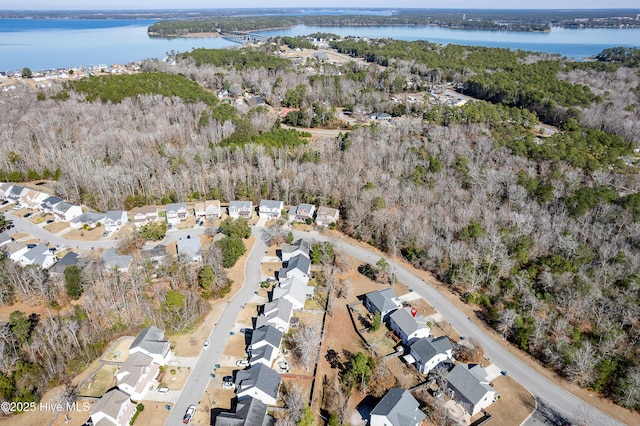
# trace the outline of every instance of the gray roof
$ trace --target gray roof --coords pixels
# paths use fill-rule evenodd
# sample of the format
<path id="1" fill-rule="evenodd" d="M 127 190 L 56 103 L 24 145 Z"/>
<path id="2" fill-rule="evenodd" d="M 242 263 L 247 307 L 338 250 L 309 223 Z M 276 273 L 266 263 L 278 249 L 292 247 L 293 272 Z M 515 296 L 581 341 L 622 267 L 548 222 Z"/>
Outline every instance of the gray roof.
<path id="1" fill-rule="evenodd" d="M 70 251 L 65 254 L 50 270 L 51 273 L 63 273 L 66 267 L 76 265 L 78 262 L 79 254 Z"/>
<path id="2" fill-rule="evenodd" d="M 176 212 L 176 213 L 180 210 L 186 210 L 186 204 L 185 202 L 182 202 L 178 203 L 171 203 L 166 205 L 166 211 L 167 213 L 172 212 Z"/>
<path id="3" fill-rule="evenodd" d="M 393 312 L 390 316 L 390 320 L 393 320 L 400 329 L 404 333 L 408 336 L 415 332 L 417 330 L 427 327 L 425 318 L 422 315 L 418 314 L 414 317 L 410 312 L 410 308 L 406 308 L 402 309 L 399 309 Z"/>
<path id="4" fill-rule="evenodd" d="M 140 377 L 148 367 L 150 367 L 153 362 L 153 358 L 141 352 L 137 352 L 128 356 L 118 370 L 118 374 L 121 373 L 128 372 L 129 374 L 125 375 L 118 383 L 126 384 L 135 387 Z"/>
<path id="5" fill-rule="evenodd" d="M 411 346 L 411 351 L 415 352 L 420 358 L 422 360 L 426 362 L 439 354 L 443 354 L 452 349 L 451 341 L 445 336 L 441 336 L 436 338 L 421 338 L 416 340 Z"/>
<path id="6" fill-rule="evenodd" d="M 274 327 L 270 325 L 265 325 L 253 331 L 251 338 L 251 345 L 253 345 L 263 341 L 265 341 L 272 346 L 276 348 L 279 348 L 282 338 L 283 333 Z"/>
<path id="7" fill-rule="evenodd" d="M 23 255 L 25 258 L 32 262 L 39 256 L 49 252 L 49 248 L 45 243 L 41 243 L 29 250 Z"/>
<path id="8" fill-rule="evenodd" d="M 260 208 L 263 207 L 270 209 L 278 209 L 283 207 L 283 202 L 278 200 L 261 200 L 261 201 L 259 205 Z"/>
<path id="9" fill-rule="evenodd" d="M 308 275 L 310 270 L 310 259 L 306 256 L 300 254 L 291 258 L 288 262 L 286 270 L 287 274 L 295 269 L 298 269 L 306 275 Z"/>
<path id="10" fill-rule="evenodd" d="M 196 258 L 201 256 L 201 241 L 199 236 L 190 236 L 190 238 L 180 238 L 177 242 L 177 251 L 179 256 L 183 256 L 192 259 Z"/>
<path id="11" fill-rule="evenodd" d="M 253 208 L 252 203 L 251 201 L 231 201 L 229 205 L 229 210 L 250 210 Z"/>
<path id="12" fill-rule="evenodd" d="M 486 380 L 486 371 L 480 366 L 476 364 L 458 364 L 450 371 L 446 377 L 449 387 L 454 388 L 458 395 L 471 403 L 475 406 L 485 395 L 489 391 L 495 391 L 489 385 Z"/>
<path id="13" fill-rule="evenodd" d="M 293 311 L 293 306 L 289 300 L 283 299 L 277 299 L 267 303 L 263 307 L 263 313 L 269 318 L 279 317 L 285 321 L 289 321 Z"/>
<path id="14" fill-rule="evenodd" d="M 299 205 L 298 205 L 295 211 L 295 214 L 299 214 L 308 215 L 313 214 L 313 211 L 315 211 L 315 205 L 304 203 Z"/>
<path id="15" fill-rule="evenodd" d="M 0 234 L 0 244 L 9 242 L 13 240 L 9 235 L 7 232 L 3 232 L 1 233 Z"/>
<path id="16" fill-rule="evenodd" d="M 150 249 L 141 250 L 140 253 L 141 258 L 146 259 L 157 257 L 161 257 L 166 256 L 166 246 L 162 245 L 163 244 L 159 244 L 154 247 Z"/>
<path id="17" fill-rule="evenodd" d="M 15 198 L 19 198 L 22 193 L 22 192 L 26 190 L 26 188 L 18 185 L 13 185 L 15 186 L 12 186 L 10 191 L 8 195 L 8 197 Z"/>
<path id="18" fill-rule="evenodd" d="M 283 280 L 273 289 L 272 298 L 274 299 L 284 298 L 288 296 L 304 305 L 305 300 L 314 294 L 314 287 L 308 286 L 305 280 L 294 275 L 293 277 Z"/>
<path id="19" fill-rule="evenodd" d="M 94 212 L 87 212 L 71 220 L 72 223 L 86 223 L 90 224 L 99 222 L 104 220 L 106 216 L 102 213 Z"/>
<path id="20" fill-rule="evenodd" d="M 392 426 L 415 426 L 421 423 L 426 417 L 424 413 L 419 410 L 419 403 L 411 394 L 407 389 L 394 388 L 390 390 L 374 408 L 370 414 L 384 416 L 388 419 Z"/>
<path id="21" fill-rule="evenodd" d="M 215 419 L 213 424 L 219 426 L 272 426 L 274 423 L 273 418 L 267 414 L 267 405 L 255 398 L 249 397 L 249 398 L 238 402 L 235 408 L 235 412 L 225 412 L 218 415 Z"/>
<path id="22" fill-rule="evenodd" d="M 74 204 L 64 201 L 62 201 L 55 206 L 56 210 L 63 212 L 65 212 L 69 210 L 70 208 L 74 206 Z"/>
<path id="23" fill-rule="evenodd" d="M 250 363 L 253 364 L 260 359 L 264 359 L 268 361 L 272 360 L 273 353 L 276 349 L 270 345 L 266 345 L 251 351 Z"/>
<path id="24" fill-rule="evenodd" d="M 41 204 L 42 206 L 50 209 L 54 206 L 64 201 L 62 198 L 55 196 L 50 196 L 43 200 Z"/>
<path id="25" fill-rule="evenodd" d="M 299 250 L 308 257 L 311 247 L 309 242 L 303 239 L 298 240 L 289 245 L 285 245 L 282 249 L 282 253 L 292 253 Z"/>
<path id="26" fill-rule="evenodd" d="M 117 420 L 121 407 L 130 399 L 129 395 L 119 389 L 115 388 L 104 394 L 93 406 L 92 413 L 96 413 L 101 412 Z"/>
<path id="27" fill-rule="evenodd" d="M 136 348 L 140 348 L 151 354 L 155 354 L 164 355 L 166 348 L 170 343 L 164 339 L 164 332 L 156 327 L 151 326 L 142 330 L 131 345 L 129 350 Z"/>
<path id="28" fill-rule="evenodd" d="M 368 293 L 365 296 L 375 308 L 378 312 L 384 312 L 389 311 L 398 307 L 398 305 L 392 300 L 397 297 L 393 290 L 389 288 L 385 289 Z"/>
<path id="29" fill-rule="evenodd" d="M 272 369 L 260 363 L 251 366 L 249 369 L 239 371 L 236 375 L 235 383 L 238 393 L 246 389 L 256 387 L 266 394 L 276 399 L 277 397 L 281 381 L 281 376 Z"/>
<path id="30" fill-rule="evenodd" d="M 113 247 L 103 254 L 102 260 L 106 267 L 115 267 L 118 269 L 127 269 L 132 261 L 132 256 L 124 255 L 118 255 Z"/>
<path id="31" fill-rule="evenodd" d="M 123 214 L 124 213 L 125 213 L 124 217 L 126 217 L 126 213 L 123 211 L 108 211 L 105 216 L 105 220 L 109 220 L 115 222 L 122 220 Z"/>

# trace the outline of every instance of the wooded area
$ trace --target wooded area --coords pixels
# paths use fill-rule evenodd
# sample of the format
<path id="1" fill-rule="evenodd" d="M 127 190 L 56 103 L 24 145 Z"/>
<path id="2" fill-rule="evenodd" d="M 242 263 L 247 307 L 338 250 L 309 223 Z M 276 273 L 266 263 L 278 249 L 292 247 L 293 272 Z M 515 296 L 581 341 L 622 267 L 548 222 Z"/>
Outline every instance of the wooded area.
<path id="1" fill-rule="evenodd" d="M 506 338 L 573 382 L 602 393 L 628 408 L 640 409 L 640 225 L 639 178 L 634 150 L 640 138 L 638 70 L 615 64 L 573 64 L 543 55 L 456 46 L 430 47 L 421 42 L 384 42 L 369 53 L 350 40 L 340 49 L 378 64 L 353 62 L 343 65 L 311 62 L 312 76 L 291 67 L 211 65 L 185 55 L 174 65 L 148 60 L 143 70 L 184 76 L 209 91 L 227 90 L 231 98 L 251 92 L 276 107 L 294 99 L 309 116 L 317 106 L 344 107 L 353 112 L 390 111 L 395 105 L 389 97 L 430 89 L 437 83 L 460 84 L 504 73 L 504 81 L 526 79 L 533 90 L 544 90 L 541 101 L 553 100 L 562 132 L 547 138 L 534 138 L 537 109 L 515 101 L 512 107 L 482 102 L 459 108 L 407 103 L 404 117 L 396 121 L 352 128 L 336 138 L 326 138 L 313 143 L 290 143 L 288 134 L 279 134 L 277 118 L 264 107 L 234 106 L 133 91 L 130 96 L 111 102 L 94 102 L 93 88 L 67 86 L 65 97 L 55 96 L 63 88 L 17 89 L 10 95 L 0 95 L 0 170 L 21 175 L 57 170 L 59 195 L 102 210 L 121 208 L 126 199 L 148 202 L 202 199 L 279 199 L 290 205 L 308 202 L 341 209 L 341 231 L 433 272 L 478 308 L 478 314 Z M 197 293 L 198 273 L 177 267 L 166 274 L 171 288 L 148 285 L 143 270 L 119 279 L 87 269 L 86 303 L 71 314 L 58 315 L 52 307 L 46 317 L 3 324 L 0 345 L 5 399 L 37 397 L 33 386 L 77 371 L 75 360 L 97 355 L 100 343 L 124 330 L 124 324 L 163 323 L 170 329 L 185 328 L 204 309 Z M 51 305 L 65 292 L 45 272 L 18 268 L 4 261 L 0 291 L 2 304 L 37 297 Z M 283 138 L 283 143 L 259 143 L 264 135 Z M 242 143 L 229 143 L 239 131 Z"/>

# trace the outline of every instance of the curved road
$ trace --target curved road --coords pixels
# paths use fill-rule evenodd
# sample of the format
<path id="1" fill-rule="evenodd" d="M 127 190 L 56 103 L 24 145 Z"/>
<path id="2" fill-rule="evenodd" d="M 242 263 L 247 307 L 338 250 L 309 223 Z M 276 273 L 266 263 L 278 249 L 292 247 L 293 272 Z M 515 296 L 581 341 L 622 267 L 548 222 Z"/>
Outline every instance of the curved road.
<path id="1" fill-rule="evenodd" d="M 393 260 L 386 258 L 399 280 L 410 287 L 426 300 L 462 335 L 473 336 L 482 346 L 488 358 L 531 392 L 537 400 L 538 405 L 551 413 L 541 414 L 537 412 L 536 419 L 553 423 L 567 419 L 573 419 L 577 416 L 589 418 L 590 423 L 601 425 L 621 425 L 622 423 L 587 403 L 535 371 L 498 343 L 475 324 L 434 288 Z M 260 281 L 260 263 L 266 247 L 261 237 L 262 227 L 252 227 L 252 232 L 256 240 L 245 266 L 245 280 L 241 289 L 229 302 L 209 337 L 211 344 L 209 350 L 203 351 L 191 373 L 166 423 L 168 425 L 180 424 L 188 405 L 197 403 L 202 400 L 213 366 L 217 363 L 232 329 L 233 324 L 243 305 L 247 303 L 257 289 Z M 55 236 L 41 227 L 14 215 L 9 211 L 5 213 L 8 218 L 14 218 L 15 232 L 26 232 L 41 240 L 56 244 L 61 244 L 84 250 L 113 247 L 117 241 L 107 240 L 90 242 L 65 239 L 63 236 Z M 331 241 L 336 248 L 348 255 L 362 261 L 375 264 L 381 257 L 365 248 L 350 244 L 342 240 L 329 238 L 318 234 L 299 231 L 293 231 L 296 238 L 312 238 L 318 241 Z M 204 233 L 205 228 L 199 227 L 193 229 L 169 231 L 164 242 L 171 242 L 190 234 L 195 235 Z"/>

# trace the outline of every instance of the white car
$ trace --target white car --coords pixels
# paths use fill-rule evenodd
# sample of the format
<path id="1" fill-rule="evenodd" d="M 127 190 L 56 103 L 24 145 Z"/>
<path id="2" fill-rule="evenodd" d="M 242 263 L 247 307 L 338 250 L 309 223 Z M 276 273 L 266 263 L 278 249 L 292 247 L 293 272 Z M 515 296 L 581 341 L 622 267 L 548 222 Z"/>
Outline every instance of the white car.
<path id="1" fill-rule="evenodd" d="M 160 394 L 164 394 L 169 392 L 169 388 L 167 387 L 158 387 L 156 391 L 156 392 Z"/>
<path id="2" fill-rule="evenodd" d="M 195 405 L 190 405 L 186 411 L 184 416 L 183 419 L 183 423 L 186 424 L 190 423 L 194 413 L 195 413 L 196 407 Z"/>
<path id="3" fill-rule="evenodd" d="M 205 340 L 203 344 L 203 350 L 206 350 L 208 348 L 209 344 L 209 340 Z"/>
<path id="4" fill-rule="evenodd" d="M 236 362 L 236 365 L 240 367 L 245 367 L 249 365 L 249 361 L 245 359 L 241 359 Z"/>

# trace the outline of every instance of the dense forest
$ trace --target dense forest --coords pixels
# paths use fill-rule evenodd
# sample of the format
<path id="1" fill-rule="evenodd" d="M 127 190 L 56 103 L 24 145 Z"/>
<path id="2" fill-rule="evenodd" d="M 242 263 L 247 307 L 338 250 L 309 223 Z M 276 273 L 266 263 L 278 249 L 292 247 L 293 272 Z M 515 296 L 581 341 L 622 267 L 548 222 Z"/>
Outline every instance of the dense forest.
<path id="1" fill-rule="evenodd" d="M 477 314 L 507 339 L 571 381 L 601 393 L 624 406 L 640 410 L 640 184 L 635 151 L 640 140 L 639 70 L 619 63 L 573 63 L 545 55 L 505 50 L 386 41 L 367 47 L 351 39 L 334 43 L 339 50 L 365 59 L 336 65 L 311 59 L 302 65 L 236 66 L 243 58 L 278 52 L 281 47 L 267 44 L 257 52 L 246 49 L 220 53 L 202 51 L 178 56 L 176 65 L 147 60 L 142 76 L 110 77 L 36 91 L 25 86 L 0 97 L 0 170 L 21 175 L 56 170 L 60 196 L 103 210 L 122 207 L 126 200 L 153 202 L 201 199 L 281 199 L 287 204 L 311 202 L 341 209 L 341 231 L 431 271 L 477 308 Z M 51 312 L 34 322 L 2 323 L 2 371 L 6 398 L 26 398 L 35 393 L 32 384 L 61 377 L 72 358 L 118 331 L 115 308 L 125 324 L 162 323 L 158 316 L 170 293 L 135 277 L 103 277 L 93 274 L 85 292 L 96 292 L 88 304 L 70 314 Z M 396 111 L 399 102 L 404 107 L 392 122 L 353 126 L 337 136 L 308 141 L 307 134 L 284 130 L 272 108 L 288 105 L 310 118 L 338 106 L 361 118 L 373 111 Z M 439 90 L 444 84 L 467 92 L 475 80 L 491 84 L 492 75 L 509 86 L 515 80 L 526 95 L 491 97 L 459 107 L 405 101 L 406 94 Z M 2 304 L 30 300 L 36 294 L 50 306 L 65 294 L 43 271 L 21 270 L 3 263 Z M 201 89 L 185 84 L 169 92 L 138 90 L 128 79 L 156 81 L 191 80 Z M 199 290 L 193 272 L 172 289 L 185 297 Z M 240 101 L 225 103 L 187 94 L 201 90 L 212 94 L 222 90 Z M 560 127 L 551 135 L 540 135 L 538 119 L 550 119 Z M 140 306 L 118 299 L 124 285 L 140 296 Z M 260 95 L 267 104 L 251 107 L 242 97 Z M 76 344 L 65 326 L 71 322 L 84 338 Z M 115 87 L 129 88 L 129 96 L 108 97 Z M 60 340 L 35 347 L 50 335 L 54 327 Z M 169 273 L 169 281 L 186 274 Z M 325 125 L 334 118 L 328 111 Z"/>

